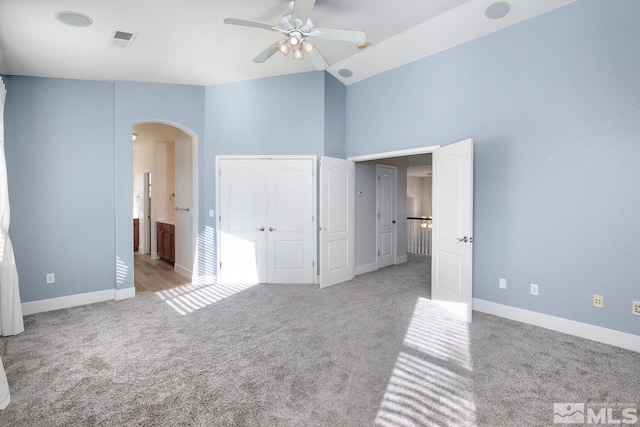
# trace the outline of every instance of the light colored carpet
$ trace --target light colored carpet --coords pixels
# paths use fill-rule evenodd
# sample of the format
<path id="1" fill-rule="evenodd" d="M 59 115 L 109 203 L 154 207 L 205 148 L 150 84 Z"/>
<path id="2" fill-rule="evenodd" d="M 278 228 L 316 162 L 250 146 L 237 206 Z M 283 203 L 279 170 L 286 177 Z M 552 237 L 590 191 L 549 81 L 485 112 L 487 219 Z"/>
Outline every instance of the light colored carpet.
<path id="1" fill-rule="evenodd" d="M 411 256 L 409 262 L 357 277 L 348 283 L 322 290 L 313 285 L 258 285 L 251 287 L 205 287 L 151 294 L 120 302 L 108 302 L 25 317 L 25 333 L 0 339 L 0 350 L 11 389 L 12 403 L 0 415 L 0 426 L 366 426 L 375 425 L 388 426 L 531 426 L 552 425 L 555 402 L 640 404 L 640 354 L 475 312 L 472 327 L 452 318 L 429 299 L 429 262 L 427 257 Z"/>

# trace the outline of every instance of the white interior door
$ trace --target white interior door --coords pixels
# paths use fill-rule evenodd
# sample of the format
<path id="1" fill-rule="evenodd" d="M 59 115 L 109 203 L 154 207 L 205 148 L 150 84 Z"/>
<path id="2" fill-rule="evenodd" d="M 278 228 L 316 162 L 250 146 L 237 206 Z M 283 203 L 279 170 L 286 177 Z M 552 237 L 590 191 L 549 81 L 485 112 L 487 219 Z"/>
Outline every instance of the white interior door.
<path id="1" fill-rule="evenodd" d="M 266 257 L 266 165 L 264 159 L 222 159 L 219 163 L 219 208 L 220 212 L 219 221 L 219 275 L 221 283 L 263 283 L 267 281 Z"/>
<path id="2" fill-rule="evenodd" d="M 320 200 L 320 284 L 322 288 L 350 280 L 354 277 L 355 269 L 354 265 L 355 257 L 355 241 L 354 194 L 355 190 L 354 181 L 354 162 L 349 160 L 326 157 L 322 156 L 320 166 L 321 193 Z"/>
<path id="3" fill-rule="evenodd" d="M 193 238 L 193 203 L 192 199 L 193 195 L 192 170 L 192 144 L 190 139 L 184 138 L 180 138 L 175 141 L 174 147 L 175 153 L 175 175 L 174 179 L 175 197 L 175 257 L 174 270 L 179 273 L 188 277 L 192 277 L 193 259 L 193 252 L 194 246 L 192 242 Z"/>
<path id="4" fill-rule="evenodd" d="M 396 167 L 383 165 L 377 165 L 377 257 L 378 268 L 384 267 L 395 264 L 396 259 L 395 212 L 395 208 L 396 200 L 395 196 L 397 169 Z"/>
<path id="5" fill-rule="evenodd" d="M 267 204 L 266 208 L 267 216 L 266 224 L 267 248 L 267 277 L 269 283 L 314 283 L 313 216 L 313 175 L 313 163 L 311 159 L 270 159 L 266 161 L 267 167 Z"/>
<path id="6" fill-rule="evenodd" d="M 441 304 L 458 317 L 470 322 L 472 309 L 472 232 L 473 143 L 472 138 L 434 150 L 433 155 L 433 209 L 432 300 Z"/>

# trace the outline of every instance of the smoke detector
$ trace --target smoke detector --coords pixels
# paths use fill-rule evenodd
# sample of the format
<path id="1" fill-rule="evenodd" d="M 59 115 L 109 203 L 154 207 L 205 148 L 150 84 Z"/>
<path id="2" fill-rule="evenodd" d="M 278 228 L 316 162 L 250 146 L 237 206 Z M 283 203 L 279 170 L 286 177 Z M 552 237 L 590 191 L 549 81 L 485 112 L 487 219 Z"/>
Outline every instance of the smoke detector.
<path id="1" fill-rule="evenodd" d="M 109 40 L 108 45 L 115 46 L 123 48 L 129 48 L 135 39 L 138 33 L 134 32 L 130 32 L 121 30 L 116 30 L 114 29 Z"/>

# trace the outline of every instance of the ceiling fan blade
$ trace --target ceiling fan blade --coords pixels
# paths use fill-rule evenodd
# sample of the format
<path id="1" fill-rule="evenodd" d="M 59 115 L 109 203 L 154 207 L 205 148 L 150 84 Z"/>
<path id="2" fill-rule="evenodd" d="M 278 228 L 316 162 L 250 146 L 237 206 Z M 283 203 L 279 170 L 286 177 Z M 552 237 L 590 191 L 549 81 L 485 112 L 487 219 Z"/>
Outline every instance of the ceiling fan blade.
<path id="1" fill-rule="evenodd" d="M 315 3 L 315 0 L 294 0 L 294 3 L 292 13 L 291 22 L 296 22 L 296 20 L 302 21 L 303 25 L 307 22 Z"/>
<path id="2" fill-rule="evenodd" d="M 328 68 L 329 64 L 316 46 L 312 51 L 312 52 L 307 55 L 309 59 L 318 71 L 322 71 Z"/>
<path id="3" fill-rule="evenodd" d="M 245 20 L 233 18 L 228 18 L 224 19 L 224 24 L 229 24 L 243 26 L 252 27 L 276 31 L 274 28 L 275 26 L 271 24 L 264 23 Z"/>
<path id="4" fill-rule="evenodd" d="M 333 40 L 345 41 L 359 43 L 366 43 L 367 35 L 365 31 L 355 30 L 334 29 L 320 28 L 314 28 L 314 32 L 319 32 L 320 34 L 318 38 Z"/>
<path id="5" fill-rule="evenodd" d="M 278 41 L 273 44 L 256 56 L 253 60 L 253 62 L 258 63 L 262 63 L 264 62 L 277 52 L 278 52 L 278 46 L 280 42 L 281 41 Z"/>

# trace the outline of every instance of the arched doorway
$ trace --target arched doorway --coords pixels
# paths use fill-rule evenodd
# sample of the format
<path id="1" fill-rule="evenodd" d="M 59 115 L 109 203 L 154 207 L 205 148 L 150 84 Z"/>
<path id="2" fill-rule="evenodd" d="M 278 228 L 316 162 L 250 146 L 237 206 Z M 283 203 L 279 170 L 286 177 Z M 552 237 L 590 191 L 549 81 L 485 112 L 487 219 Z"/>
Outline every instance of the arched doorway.
<path id="1" fill-rule="evenodd" d="M 138 256 L 143 254 L 152 260 L 163 259 L 172 266 L 173 271 L 188 279 L 185 283 L 190 282 L 193 274 L 194 250 L 196 240 L 198 219 L 197 156 L 197 136 L 187 129 L 173 123 L 157 121 L 136 123 L 132 128 L 133 162 L 132 174 L 133 193 L 134 243 L 138 237 Z M 151 287 L 149 291 L 162 290 L 167 288 L 165 283 L 158 288 Z M 184 284 L 179 280 L 171 279 L 167 283 Z M 134 283 L 138 294 L 141 290 L 136 282 L 134 269 Z"/>

